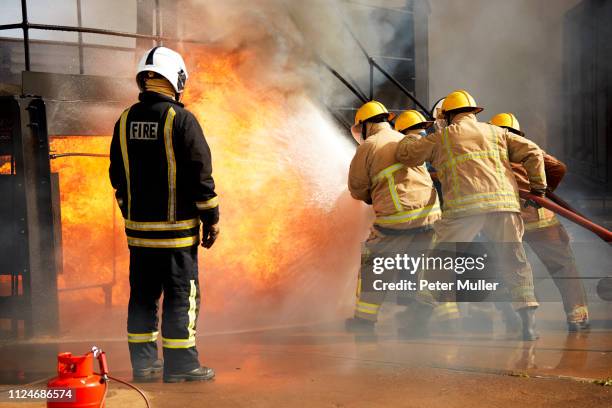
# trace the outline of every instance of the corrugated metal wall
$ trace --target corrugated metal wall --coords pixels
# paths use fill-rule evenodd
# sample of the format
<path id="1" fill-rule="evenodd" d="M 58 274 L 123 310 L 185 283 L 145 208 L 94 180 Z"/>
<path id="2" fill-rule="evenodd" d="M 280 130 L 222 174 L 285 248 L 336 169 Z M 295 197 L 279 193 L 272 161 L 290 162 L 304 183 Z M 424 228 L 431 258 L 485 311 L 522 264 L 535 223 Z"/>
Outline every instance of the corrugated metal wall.
<path id="1" fill-rule="evenodd" d="M 604 0 L 585 0 L 566 14 L 564 25 L 564 113 L 562 117 L 564 133 L 565 155 L 569 165 L 573 172 L 605 187 L 608 192 L 612 191 L 612 6 L 612 2 Z"/>

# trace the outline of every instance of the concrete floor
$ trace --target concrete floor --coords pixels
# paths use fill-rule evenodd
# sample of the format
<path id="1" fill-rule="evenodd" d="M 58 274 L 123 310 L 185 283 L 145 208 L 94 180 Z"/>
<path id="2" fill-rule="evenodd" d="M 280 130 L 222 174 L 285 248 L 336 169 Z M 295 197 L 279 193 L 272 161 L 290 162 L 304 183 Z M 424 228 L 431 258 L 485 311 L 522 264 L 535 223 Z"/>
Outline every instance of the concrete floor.
<path id="1" fill-rule="evenodd" d="M 207 383 L 164 384 L 160 382 L 139 385 L 148 395 L 154 407 L 363 407 L 573 407 L 612 407 L 612 388 L 593 384 L 588 381 L 612 377 L 612 330 L 594 329 L 590 333 L 567 335 L 561 327 L 543 328 L 541 341 L 529 343 L 484 335 L 435 336 L 425 341 L 404 341 L 396 339 L 391 328 L 383 325 L 377 338 L 357 338 L 344 332 L 338 324 L 198 337 L 201 361 L 217 369 L 217 379 Z M 0 345 L 0 384 L 26 382 L 53 374 L 56 352 L 68 350 L 78 353 L 86 351 L 92 344 L 40 339 L 36 341 Z M 131 379 L 126 342 L 118 338 L 97 344 L 107 351 L 112 375 L 127 380 Z M 112 382 L 107 407 L 143 407 L 136 393 Z M 0 407 L 42 407 L 41 403 L 0 403 Z"/>

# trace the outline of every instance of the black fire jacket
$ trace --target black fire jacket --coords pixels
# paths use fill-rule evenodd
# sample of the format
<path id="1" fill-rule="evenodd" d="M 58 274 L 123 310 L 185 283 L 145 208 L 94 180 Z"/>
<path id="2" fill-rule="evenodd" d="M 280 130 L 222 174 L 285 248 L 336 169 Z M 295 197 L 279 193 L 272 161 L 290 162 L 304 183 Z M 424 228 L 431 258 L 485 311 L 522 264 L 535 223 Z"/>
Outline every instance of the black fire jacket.
<path id="1" fill-rule="evenodd" d="M 212 175 L 211 153 L 199 123 L 192 113 L 186 110 L 181 103 L 158 93 L 145 92 L 140 94 L 139 102 L 125 110 L 115 125 L 110 152 L 110 181 L 116 192 L 117 201 L 124 217 L 129 246 L 160 248 L 182 248 L 198 244 L 200 220 L 206 225 L 218 223 L 219 214 L 218 200 Z"/>

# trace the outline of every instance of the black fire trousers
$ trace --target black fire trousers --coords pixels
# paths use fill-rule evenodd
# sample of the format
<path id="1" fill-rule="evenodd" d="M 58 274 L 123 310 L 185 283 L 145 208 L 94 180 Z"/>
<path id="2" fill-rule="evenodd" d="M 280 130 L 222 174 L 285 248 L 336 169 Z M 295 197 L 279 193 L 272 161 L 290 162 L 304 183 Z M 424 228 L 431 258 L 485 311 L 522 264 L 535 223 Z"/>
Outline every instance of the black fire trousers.
<path id="1" fill-rule="evenodd" d="M 158 335 L 158 307 L 160 296 L 164 294 L 161 330 L 165 373 L 172 374 L 189 371 L 199 367 L 198 353 L 195 344 L 196 322 L 198 317 L 200 296 L 198 278 L 197 245 L 191 247 L 178 249 L 166 249 L 130 247 L 130 296 L 128 310 L 128 342 L 132 367 L 138 369 L 149 367 L 158 357 L 157 341 Z"/>

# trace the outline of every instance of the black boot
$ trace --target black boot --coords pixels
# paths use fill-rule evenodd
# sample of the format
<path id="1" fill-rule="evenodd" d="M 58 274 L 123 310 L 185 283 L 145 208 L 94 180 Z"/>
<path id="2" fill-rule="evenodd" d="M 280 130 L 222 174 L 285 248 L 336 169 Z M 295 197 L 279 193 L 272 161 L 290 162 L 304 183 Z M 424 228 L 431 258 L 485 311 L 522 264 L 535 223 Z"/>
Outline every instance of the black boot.
<path id="1" fill-rule="evenodd" d="M 574 332 L 589 331 L 590 329 L 590 324 L 588 318 L 581 321 L 575 322 L 568 322 L 568 332 Z"/>
<path id="2" fill-rule="evenodd" d="M 375 322 L 357 317 L 346 319 L 345 323 L 345 327 L 346 331 L 357 334 L 374 334 Z"/>
<path id="3" fill-rule="evenodd" d="M 536 330 L 535 317 L 535 307 L 524 307 L 526 308 L 519 309 L 518 313 L 521 318 L 522 322 L 522 339 L 525 341 L 533 341 L 538 339 L 539 335 Z"/>
<path id="4" fill-rule="evenodd" d="M 159 359 L 154 361 L 151 366 L 142 368 L 133 368 L 133 382 L 148 382 L 153 381 L 159 378 L 163 369 L 163 361 Z"/>
<path id="5" fill-rule="evenodd" d="M 501 312 L 502 316 L 502 320 L 504 323 L 506 335 L 514 337 L 522 330 L 521 323 L 517 314 L 513 309 L 509 303 L 505 302 L 496 303 L 496 308 Z"/>
<path id="6" fill-rule="evenodd" d="M 165 383 L 175 383 L 187 381 L 203 381 L 210 380 L 214 378 L 215 374 L 214 369 L 203 366 L 187 372 L 175 374 L 165 374 L 163 379 Z"/>
<path id="7" fill-rule="evenodd" d="M 406 339 L 425 338 L 429 336 L 429 331 L 428 326 L 433 310 L 432 306 L 414 302 L 412 309 L 411 317 L 408 322 L 404 322 L 404 326 L 397 329 L 398 337 Z"/>

